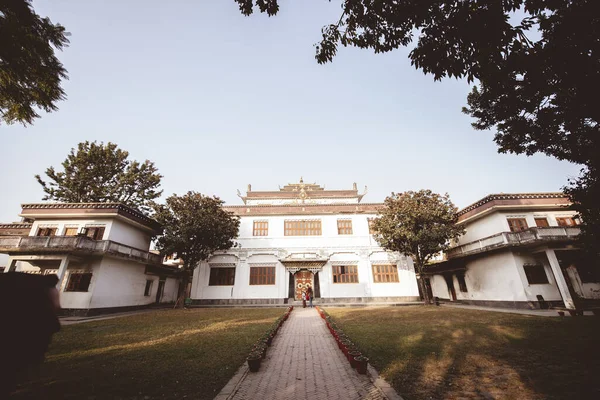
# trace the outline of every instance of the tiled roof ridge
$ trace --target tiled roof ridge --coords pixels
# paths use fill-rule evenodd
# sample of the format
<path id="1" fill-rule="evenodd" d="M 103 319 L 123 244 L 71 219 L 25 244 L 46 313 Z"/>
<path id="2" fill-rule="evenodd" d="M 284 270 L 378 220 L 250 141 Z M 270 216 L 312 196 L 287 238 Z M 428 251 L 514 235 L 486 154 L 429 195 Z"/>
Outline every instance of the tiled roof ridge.
<path id="1" fill-rule="evenodd" d="M 0 223 L 0 228 L 13 228 L 17 229 L 24 228 L 31 228 L 32 224 L 30 223 Z"/>
<path id="2" fill-rule="evenodd" d="M 22 209 L 82 209 L 86 208 L 107 209 L 113 209 L 115 208 L 119 211 L 140 219 L 146 222 L 156 224 L 155 220 L 149 217 L 140 211 L 118 202 L 97 202 L 75 203 L 70 203 L 51 202 L 47 203 L 29 203 L 21 204 Z"/>
<path id="3" fill-rule="evenodd" d="M 557 198 L 566 197 L 566 194 L 562 192 L 541 192 L 537 193 L 507 193 L 491 194 L 472 204 L 462 209 L 457 212 L 457 216 L 460 216 L 479 207 L 488 202 L 496 200 L 524 199 L 534 199 L 553 198 Z"/>

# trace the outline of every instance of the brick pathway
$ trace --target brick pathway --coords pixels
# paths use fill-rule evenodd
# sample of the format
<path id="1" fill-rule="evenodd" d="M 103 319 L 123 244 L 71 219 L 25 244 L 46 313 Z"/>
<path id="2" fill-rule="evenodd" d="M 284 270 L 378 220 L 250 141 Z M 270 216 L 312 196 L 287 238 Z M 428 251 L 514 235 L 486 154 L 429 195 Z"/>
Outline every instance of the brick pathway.
<path id="1" fill-rule="evenodd" d="M 262 361 L 259 372 L 253 373 L 248 372 L 228 399 L 303 399 L 317 400 L 322 399 L 341 399 L 345 400 L 356 399 L 387 399 L 381 390 L 374 385 L 366 375 L 360 375 L 351 367 L 315 309 L 295 308 L 288 319 L 279 331 L 267 353 L 266 359 Z"/>

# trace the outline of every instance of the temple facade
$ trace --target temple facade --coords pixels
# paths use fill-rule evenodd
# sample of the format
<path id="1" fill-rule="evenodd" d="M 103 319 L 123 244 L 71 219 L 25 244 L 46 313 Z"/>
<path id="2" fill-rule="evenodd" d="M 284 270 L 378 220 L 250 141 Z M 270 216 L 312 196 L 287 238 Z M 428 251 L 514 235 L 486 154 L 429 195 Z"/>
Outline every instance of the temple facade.
<path id="1" fill-rule="evenodd" d="M 408 257 L 382 249 L 372 237 L 371 223 L 382 203 L 362 203 L 366 190 L 360 194 L 355 183 L 350 190 L 328 190 L 314 183 L 305 183 L 301 178 L 298 183 L 289 184 L 274 191 L 254 191 L 249 184 L 245 196 L 238 192 L 243 204 L 224 207 L 240 217 L 240 228 L 237 247 L 214 255 L 195 269 L 190 296 L 194 304 L 278 304 L 301 299 L 302 293 L 312 286 L 316 302 L 407 302 L 420 300 L 412 259 Z"/>

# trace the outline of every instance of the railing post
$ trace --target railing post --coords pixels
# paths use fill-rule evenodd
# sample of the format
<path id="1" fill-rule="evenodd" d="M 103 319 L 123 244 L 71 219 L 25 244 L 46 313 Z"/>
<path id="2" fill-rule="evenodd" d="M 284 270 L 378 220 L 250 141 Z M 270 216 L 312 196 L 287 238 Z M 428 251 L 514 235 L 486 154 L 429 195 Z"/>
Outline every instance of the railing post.
<path id="1" fill-rule="evenodd" d="M 53 236 L 48 236 L 46 242 L 45 246 L 43 247 L 49 247 L 49 243 L 52 237 Z"/>

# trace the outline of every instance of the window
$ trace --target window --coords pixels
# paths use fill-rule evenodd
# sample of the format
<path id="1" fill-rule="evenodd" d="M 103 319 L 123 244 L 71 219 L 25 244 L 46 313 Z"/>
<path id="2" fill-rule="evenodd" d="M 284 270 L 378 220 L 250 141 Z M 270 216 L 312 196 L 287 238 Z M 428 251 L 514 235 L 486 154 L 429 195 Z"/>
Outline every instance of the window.
<path id="1" fill-rule="evenodd" d="M 377 283 L 395 282 L 399 282 L 397 267 L 396 265 L 372 265 L 373 270 L 374 282 Z"/>
<path id="2" fill-rule="evenodd" d="M 352 220 L 348 219 L 338 219 L 337 221 L 338 233 L 340 235 L 350 235 L 353 233 L 352 228 Z"/>
<path id="3" fill-rule="evenodd" d="M 544 266 L 540 264 L 525 264 L 523 267 L 529 284 L 545 284 L 549 283 L 548 278 L 546 274 Z"/>
<path id="4" fill-rule="evenodd" d="M 209 286 L 233 286 L 235 277 L 235 267 L 228 267 L 226 268 L 210 268 Z"/>
<path id="5" fill-rule="evenodd" d="M 316 236 L 321 235 L 321 220 L 286 220 L 284 223 L 284 236 Z"/>
<path id="6" fill-rule="evenodd" d="M 81 292 L 87 292 L 92 278 L 92 273 L 71 273 L 66 287 L 64 291 Z"/>
<path id="7" fill-rule="evenodd" d="M 456 273 L 457 280 L 459 284 L 459 288 L 461 292 L 468 292 L 466 283 L 465 279 L 465 275 L 464 271 L 461 271 Z"/>
<path id="8" fill-rule="evenodd" d="M 275 285 L 275 266 L 271 267 L 250 267 L 250 285 Z"/>
<path id="9" fill-rule="evenodd" d="M 332 265 L 333 277 L 333 283 L 358 283 L 358 273 L 356 265 Z"/>
<path id="10" fill-rule="evenodd" d="M 537 227 L 549 227 L 549 225 L 548 221 L 546 217 L 535 217 L 534 219 Z"/>
<path id="11" fill-rule="evenodd" d="M 56 227 L 51 227 L 53 228 L 39 228 L 36 236 L 40 237 L 44 237 L 55 236 L 57 229 Z"/>
<path id="12" fill-rule="evenodd" d="M 94 240 L 102 240 L 104 235 L 105 227 L 87 227 L 83 229 L 83 234 L 88 237 Z"/>
<path id="13" fill-rule="evenodd" d="M 64 231 L 64 236 L 76 236 L 78 231 L 78 228 L 76 227 L 66 227 Z"/>
<path id="14" fill-rule="evenodd" d="M 528 226 L 525 218 L 507 218 L 507 219 L 510 229 L 511 232 L 517 232 L 522 231 L 528 229 Z"/>
<path id="15" fill-rule="evenodd" d="M 254 221 L 253 224 L 253 236 L 268 236 L 268 221 Z"/>
<path id="16" fill-rule="evenodd" d="M 556 217 L 556 219 L 558 226 L 573 226 L 577 225 L 575 219 L 571 217 Z"/>
<path id="17" fill-rule="evenodd" d="M 374 228 L 374 226 L 375 218 L 368 218 L 369 234 L 375 234 L 376 232 Z"/>
<path id="18" fill-rule="evenodd" d="M 150 296 L 151 292 L 152 284 L 153 284 L 153 280 L 146 280 L 145 290 L 144 292 L 144 296 Z"/>

